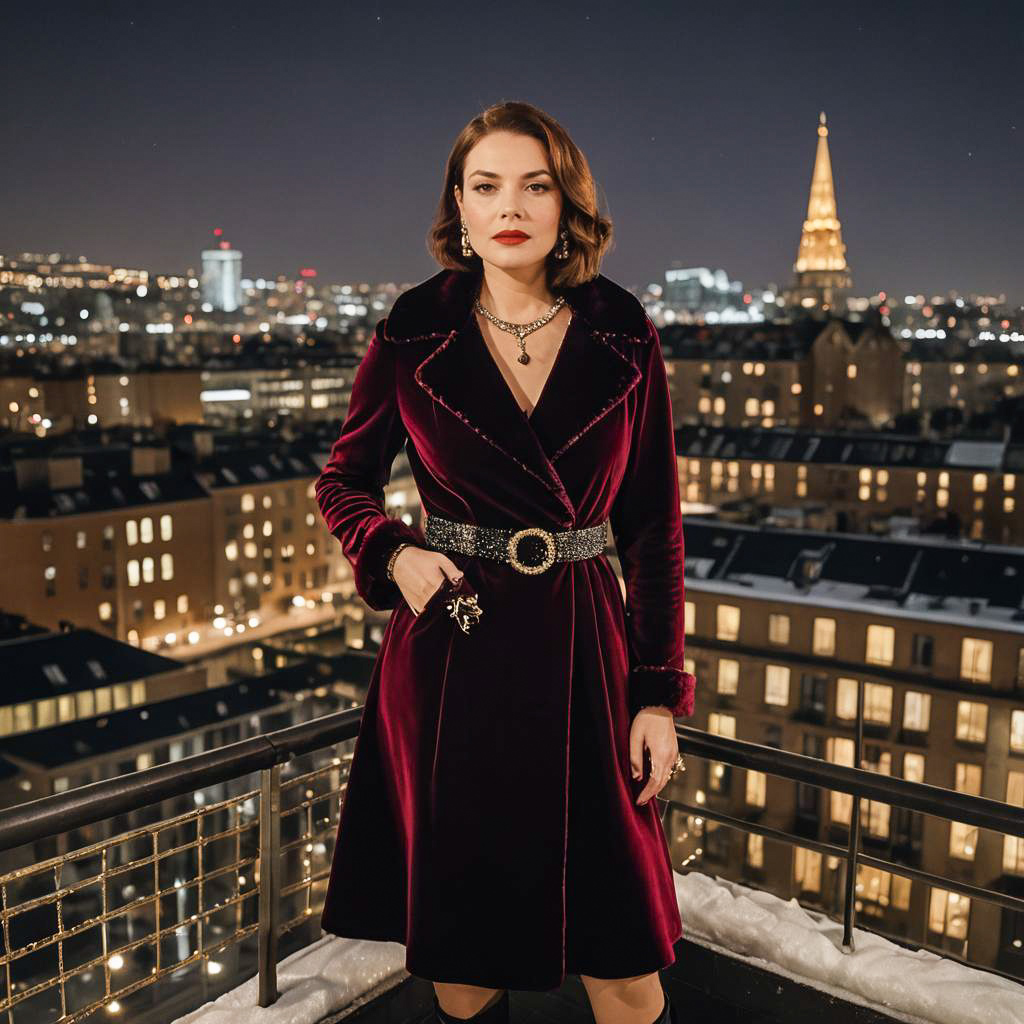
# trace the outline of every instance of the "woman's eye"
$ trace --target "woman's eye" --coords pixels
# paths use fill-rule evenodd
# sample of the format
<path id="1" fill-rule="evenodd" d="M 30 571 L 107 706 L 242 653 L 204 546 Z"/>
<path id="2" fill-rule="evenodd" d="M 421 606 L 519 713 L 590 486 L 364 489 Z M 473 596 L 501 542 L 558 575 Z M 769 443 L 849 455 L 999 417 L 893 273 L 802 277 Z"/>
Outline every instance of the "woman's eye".
<path id="1" fill-rule="evenodd" d="M 533 188 L 538 188 L 542 192 L 549 191 L 548 186 L 535 182 L 528 187 Z M 483 189 L 491 189 L 494 187 L 488 183 L 481 183 L 474 187 L 474 190 L 479 191 Z"/>

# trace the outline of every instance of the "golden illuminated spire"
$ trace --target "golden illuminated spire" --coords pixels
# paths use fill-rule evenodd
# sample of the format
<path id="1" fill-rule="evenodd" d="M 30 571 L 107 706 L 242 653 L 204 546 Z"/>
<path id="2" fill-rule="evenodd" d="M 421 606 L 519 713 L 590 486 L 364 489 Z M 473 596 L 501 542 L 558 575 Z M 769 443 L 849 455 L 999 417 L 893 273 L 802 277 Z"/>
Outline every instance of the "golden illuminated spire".
<path id="1" fill-rule="evenodd" d="M 821 112 L 817 131 L 818 141 L 806 217 L 804 222 L 794 270 L 798 273 L 809 271 L 844 271 L 848 269 L 845 257 L 845 246 L 842 240 L 840 223 L 838 218 L 830 156 L 827 139 L 828 132 L 825 113 Z"/>
<path id="2" fill-rule="evenodd" d="M 825 119 L 825 113 L 821 112 L 817 129 L 818 139 L 806 218 L 803 223 L 797 258 L 794 265 L 795 279 L 792 285 L 783 292 L 783 304 L 816 316 L 822 314 L 832 315 L 844 312 L 852 283 L 850 269 L 846 259 L 837 210 Z"/>

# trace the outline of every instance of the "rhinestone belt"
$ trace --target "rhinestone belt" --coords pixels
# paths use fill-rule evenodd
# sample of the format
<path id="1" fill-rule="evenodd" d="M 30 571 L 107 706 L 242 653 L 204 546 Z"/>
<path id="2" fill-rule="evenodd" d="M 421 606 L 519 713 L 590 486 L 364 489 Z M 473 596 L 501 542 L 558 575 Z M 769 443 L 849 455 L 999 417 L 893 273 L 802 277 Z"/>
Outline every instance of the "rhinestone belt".
<path id="1" fill-rule="evenodd" d="M 540 527 L 528 527 L 517 529 L 488 527 L 453 521 L 432 514 L 426 516 L 425 537 L 431 547 L 448 549 L 471 555 L 493 558 L 510 564 L 522 574 L 535 574 L 545 571 L 556 561 L 580 560 L 601 554 L 606 544 L 608 520 L 587 528 L 552 532 Z M 525 564 L 519 557 L 520 542 L 527 537 L 538 538 L 542 552 L 540 561 Z"/>

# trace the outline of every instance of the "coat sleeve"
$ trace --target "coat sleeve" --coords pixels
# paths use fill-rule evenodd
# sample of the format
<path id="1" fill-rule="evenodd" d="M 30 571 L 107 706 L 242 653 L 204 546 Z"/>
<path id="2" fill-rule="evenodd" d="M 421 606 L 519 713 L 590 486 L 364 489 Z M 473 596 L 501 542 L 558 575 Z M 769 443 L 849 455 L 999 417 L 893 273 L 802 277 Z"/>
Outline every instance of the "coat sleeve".
<path id="1" fill-rule="evenodd" d="M 631 715 L 647 704 L 668 706 L 676 717 L 692 715 L 696 678 L 683 670 L 685 627 L 684 584 L 684 543 L 670 393 L 660 339 L 656 327 L 648 318 L 649 339 L 642 349 L 635 418 L 626 472 L 609 515 L 626 589 L 627 638 L 629 650 L 629 702 Z"/>
<path id="2" fill-rule="evenodd" d="M 384 486 L 389 482 L 394 458 L 403 447 L 407 436 L 398 408 L 392 346 L 383 339 L 382 330 L 387 318 L 381 320 L 354 377 L 347 414 L 325 465 L 315 484 L 315 496 L 328 530 L 341 542 L 343 553 L 352 567 L 357 592 L 373 610 L 393 608 L 403 599 L 399 586 L 385 576 L 388 557 L 399 544 L 407 541 L 422 547 L 428 546 L 421 530 L 385 513 Z"/>

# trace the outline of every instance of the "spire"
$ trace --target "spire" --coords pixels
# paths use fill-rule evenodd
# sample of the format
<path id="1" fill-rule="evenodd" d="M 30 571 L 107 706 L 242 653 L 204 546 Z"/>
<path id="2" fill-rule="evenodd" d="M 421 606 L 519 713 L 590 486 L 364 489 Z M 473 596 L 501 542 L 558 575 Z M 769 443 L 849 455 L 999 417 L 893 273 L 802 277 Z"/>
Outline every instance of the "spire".
<path id="1" fill-rule="evenodd" d="M 842 240 L 840 223 L 838 217 L 830 156 L 827 139 L 826 115 L 822 110 L 817 129 L 818 139 L 806 217 L 803 226 L 794 270 L 798 273 L 810 271 L 845 271 L 849 270 L 845 257 L 845 246 Z"/>

